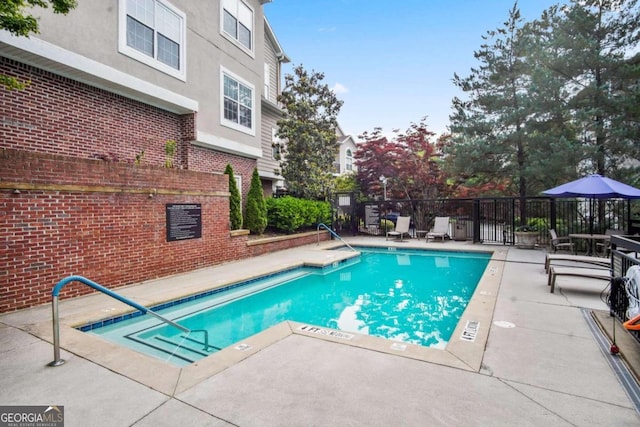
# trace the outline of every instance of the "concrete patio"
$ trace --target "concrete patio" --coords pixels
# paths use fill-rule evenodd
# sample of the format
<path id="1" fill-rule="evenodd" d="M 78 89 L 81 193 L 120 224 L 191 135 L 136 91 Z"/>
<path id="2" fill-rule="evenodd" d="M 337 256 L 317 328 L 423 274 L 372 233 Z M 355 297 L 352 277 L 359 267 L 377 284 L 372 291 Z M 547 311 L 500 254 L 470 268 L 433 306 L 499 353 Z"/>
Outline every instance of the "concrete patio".
<path id="1" fill-rule="evenodd" d="M 588 318 L 595 310 L 601 322 L 613 325 L 600 295 L 606 282 L 572 277 L 559 277 L 554 295 L 549 292 L 544 266 L 544 251 L 454 242 L 428 242 L 414 239 L 400 243 L 377 238 L 359 237 L 346 239 L 351 244 L 446 249 L 496 251 L 485 297 L 494 292 L 490 299 L 479 298 L 474 309 L 489 316 L 480 322 L 485 335 L 477 357 L 462 351 L 408 349 L 406 353 L 383 350 L 386 340 L 357 337 L 353 343 L 300 332 L 294 322 L 286 322 L 246 341 L 252 345 L 248 352 L 230 348 L 198 363 L 198 367 L 177 368 L 93 338 L 88 342 L 84 334 L 66 326 L 61 332 L 64 366 L 47 367 L 53 356 L 51 341 L 51 307 L 47 305 L 0 316 L 0 405 L 64 405 L 66 426 L 299 426 L 480 425 L 639 426 L 640 418 L 609 362 L 589 326 Z M 161 297 L 178 295 L 253 275 L 305 262 L 332 263 L 350 252 L 324 250 L 331 242 L 276 253 L 152 281 L 117 290 L 143 304 L 149 304 Z M 115 313 L 126 308 L 100 294 L 61 302 L 60 307 L 63 325 L 78 325 L 98 312 Z M 640 347 L 617 329 L 618 344 L 632 365 L 640 353 Z M 449 344 L 454 348 L 459 337 L 454 333 Z"/>

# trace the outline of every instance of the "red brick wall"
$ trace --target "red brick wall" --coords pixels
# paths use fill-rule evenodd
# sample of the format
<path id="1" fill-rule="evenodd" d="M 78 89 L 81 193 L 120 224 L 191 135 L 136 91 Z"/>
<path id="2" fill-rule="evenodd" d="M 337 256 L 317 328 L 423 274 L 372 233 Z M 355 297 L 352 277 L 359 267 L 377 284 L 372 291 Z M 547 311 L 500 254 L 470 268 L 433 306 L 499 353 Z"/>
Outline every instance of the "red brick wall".
<path id="1" fill-rule="evenodd" d="M 168 140 L 175 140 L 178 144 L 174 162 L 176 168 L 185 167 L 186 150 L 195 133 L 195 115 L 191 114 L 182 116 L 56 75 L 0 56 L 0 73 L 32 81 L 25 90 L 0 90 L 0 148 L 9 148 L 66 155 L 83 158 L 106 158 L 123 162 L 135 162 L 136 156 L 143 152 L 142 164 L 163 165 L 165 161 L 165 145 Z"/>
<path id="2" fill-rule="evenodd" d="M 189 149 L 189 159 L 188 168 L 195 171 L 206 172 L 218 171 L 223 172 L 227 164 L 231 164 L 235 175 L 240 175 L 242 178 L 242 187 L 239 191 L 243 197 L 243 208 L 249 189 L 253 171 L 257 164 L 256 160 L 215 151 L 192 145 Z"/>
<path id="3" fill-rule="evenodd" d="M 235 174 L 242 176 L 242 197 L 246 200 L 252 173 L 257 164 L 256 160 L 191 145 L 196 138 L 196 113 L 179 115 L 53 74 L 0 56 L 0 73 L 31 81 L 30 85 L 23 91 L 0 90 L 0 148 L 7 148 L 80 157 L 132 163 L 144 150 L 141 165 L 165 165 L 165 147 L 167 140 L 177 141 L 177 150 L 173 160 L 175 168 L 222 174 L 227 164 L 231 164 Z"/>
<path id="4" fill-rule="evenodd" d="M 0 245 L 2 252 L 0 259 L 0 312 L 10 311 L 50 301 L 51 289 L 60 279 L 73 274 L 81 275 L 111 288 L 190 270 L 248 256 L 246 236 L 230 238 L 227 181 L 226 176 L 180 170 L 26 152 L 5 149 L 0 151 Z M 202 203 L 202 238 L 171 242 L 166 241 L 166 203 Z M 88 293 L 92 289 L 78 284 L 69 284 L 62 292 L 62 298 Z"/>
<path id="5" fill-rule="evenodd" d="M 322 241 L 330 240 L 330 234 L 325 231 L 321 231 L 318 239 L 318 234 L 314 232 L 306 234 L 307 235 L 302 234 L 299 236 L 291 236 L 291 238 L 287 239 L 273 241 L 265 243 L 248 242 L 250 256 L 257 256 L 276 251 L 294 248 L 298 246 L 314 244 L 318 242 L 318 240 Z"/>

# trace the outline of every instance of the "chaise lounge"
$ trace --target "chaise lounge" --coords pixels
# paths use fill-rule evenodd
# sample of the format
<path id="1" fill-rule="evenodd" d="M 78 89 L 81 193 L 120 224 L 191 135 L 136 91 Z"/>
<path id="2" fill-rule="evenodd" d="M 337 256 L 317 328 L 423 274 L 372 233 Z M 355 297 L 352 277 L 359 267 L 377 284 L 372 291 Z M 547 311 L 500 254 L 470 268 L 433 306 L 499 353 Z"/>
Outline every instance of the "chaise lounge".
<path id="1" fill-rule="evenodd" d="M 545 262 L 545 271 L 549 271 L 550 266 L 553 261 L 568 261 L 572 262 L 589 264 L 598 266 L 603 267 L 611 267 L 611 260 L 608 258 L 588 256 L 581 255 L 563 254 L 547 254 Z"/>
<path id="2" fill-rule="evenodd" d="M 549 269 L 548 284 L 551 293 L 554 293 L 556 280 L 558 276 L 570 276 L 590 278 L 602 280 L 610 280 L 612 276 L 610 270 L 585 268 L 567 267 L 556 267 L 552 266 Z"/>

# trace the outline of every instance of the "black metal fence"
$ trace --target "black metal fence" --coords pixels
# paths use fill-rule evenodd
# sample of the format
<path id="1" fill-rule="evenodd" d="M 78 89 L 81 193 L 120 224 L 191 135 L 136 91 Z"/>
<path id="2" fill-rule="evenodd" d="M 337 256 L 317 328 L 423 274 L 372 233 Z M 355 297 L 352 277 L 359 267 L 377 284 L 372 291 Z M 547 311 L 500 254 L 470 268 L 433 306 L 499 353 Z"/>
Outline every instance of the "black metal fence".
<path id="1" fill-rule="evenodd" d="M 559 236 L 575 233 L 588 233 L 603 234 L 608 230 L 617 230 L 624 234 L 640 234 L 640 202 L 620 199 L 597 200 L 583 199 L 557 199 L 546 197 L 508 198 L 445 199 L 427 200 L 396 200 L 357 202 L 353 193 L 341 193 L 336 195 L 334 204 L 335 208 L 334 228 L 340 233 L 376 235 L 383 235 L 394 226 L 398 216 L 411 216 L 410 236 L 416 237 L 422 231 L 426 232 L 432 228 L 435 217 L 448 216 L 451 220 L 449 236 L 457 240 L 470 240 L 479 243 L 511 245 L 515 243 L 515 231 L 517 226 L 525 224 L 536 226 L 538 234 L 537 245 L 547 246 L 550 240 L 549 229 L 555 229 Z"/>
<path id="2" fill-rule="evenodd" d="M 637 295 L 639 283 L 632 284 L 627 282 L 627 279 L 623 279 L 632 265 L 640 265 L 640 237 L 636 236 L 612 236 L 611 241 L 612 278 L 610 297 L 608 301 L 611 315 L 616 316 L 620 321 L 625 322 L 628 318 L 628 309 L 630 305 L 637 306 L 638 301 L 630 301 L 629 292 L 633 293 L 634 289 L 627 289 L 628 286 L 635 287 L 635 294 Z M 633 330 L 629 332 L 633 335 L 640 341 L 640 331 Z"/>

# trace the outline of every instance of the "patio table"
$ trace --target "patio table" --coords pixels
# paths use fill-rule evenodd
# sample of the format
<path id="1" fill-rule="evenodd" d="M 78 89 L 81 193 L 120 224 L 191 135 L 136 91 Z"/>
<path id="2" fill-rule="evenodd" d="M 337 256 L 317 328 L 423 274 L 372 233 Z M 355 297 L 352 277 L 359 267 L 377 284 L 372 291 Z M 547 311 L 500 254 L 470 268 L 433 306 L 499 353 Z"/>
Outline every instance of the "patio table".
<path id="1" fill-rule="evenodd" d="M 595 249 L 597 241 L 602 241 L 603 243 L 610 240 L 611 236 L 606 234 L 600 234 L 578 233 L 572 233 L 574 234 L 569 234 L 570 240 L 573 244 L 574 239 L 579 240 L 585 240 L 587 243 L 587 250 L 586 255 L 592 256 L 596 256 L 596 251 Z"/>
<path id="2" fill-rule="evenodd" d="M 429 231 L 427 230 L 417 230 L 415 231 L 416 235 L 416 237 L 419 241 L 421 237 L 425 237 L 425 241 L 426 240 L 426 236 Z"/>

